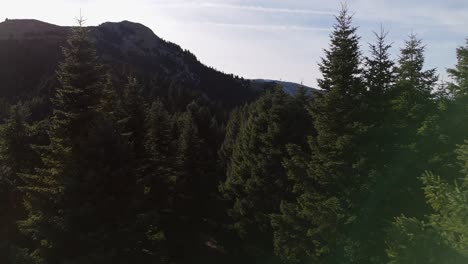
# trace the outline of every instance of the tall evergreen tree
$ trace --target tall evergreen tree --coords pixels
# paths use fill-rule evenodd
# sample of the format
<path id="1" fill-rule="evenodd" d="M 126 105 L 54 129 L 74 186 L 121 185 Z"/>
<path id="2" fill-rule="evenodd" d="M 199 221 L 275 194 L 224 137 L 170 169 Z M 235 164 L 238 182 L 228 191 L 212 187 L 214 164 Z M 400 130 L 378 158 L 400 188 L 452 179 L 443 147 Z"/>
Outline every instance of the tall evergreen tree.
<path id="1" fill-rule="evenodd" d="M 271 214 L 278 213 L 281 201 L 289 199 L 290 187 L 282 163 L 283 156 L 286 151 L 286 143 L 299 143 L 298 133 L 303 135 L 304 131 L 290 131 L 294 121 L 294 115 L 296 108 L 302 107 L 302 111 L 306 112 L 305 106 L 291 106 L 297 101 L 286 95 L 281 87 L 277 87 L 274 91 L 270 91 L 248 107 L 246 118 L 240 125 L 237 137 L 233 145 L 231 157 L 227 165 L 227 174 L 226 179 L 220 186 L 221 193 L 231 203 L 229 213 L 233 221 L 232 227 L 244 238 L 244 248 L 249 248 L 250 254 L 256 257 L 270 256 L 272 250 L 271 239 Z"/>
<path id="2" fill-rule="evenodd" d="M 101 82 L 101 68 L 98 64 L 93 45 L 89 38 L 85 29 L 81 27 L 74 28 L 73 33 L 68 42 L 70 48 L 64 49 L 65 62 L 60 65 L 58 75 L 61 85 L 56 91 L 56 96 L 54 102 L 54 112 L 51 122 L 50 145 L 45 147 L 42 154 L 44 169 L 38 169 L 38 173 L 24 177 L 27 184 L 25 188 L 26 195 L 25 204 L 30 217 L 21 224 L 21 228 L 36 244 L 36 250 L 30 255 L 35 263 L 58 263 L 68 259 L 72 255 L 71 251 L 76 249 L 69 236 L 70 224 L 67 216 L 73 209 L 66 201 L 77 203 L 76 197 L 67 200 L 67 196 L 77 195 L 73 185 L 79 178 L 79 166 L 85 164 L 78 164 L 74 161 L 84 156 L 82 143 L 88 134 L 92 121 L 96 116 L 95 108 L 99 99 L 98 93 Z"/>
<path id="3" fill-rule="evenodd" d="M 286 260 L 296 262 L 309 258 L 317 262 L 338 263 L 358 261 L 353 259 L 353 253 L 359 245 L 355 236 L 362 230 L 352 230 L 360 210 L 358 202 L 366 195 L 366 182 L 368 175 L 364 147 L 367 143 L 364 136 L 369 127 L 366 113 L 368 106 L 367 92 L 362 79 L 363 72 L 360 66 L 361 54 L 359 50 L 359 38 L 356 34 L 357 28 L 352 25 L 352 19 L 345 5 L 336 19 L 331 39 L 331 44 L 320 65 L 323 78 L 318 81 L 324 92 L 315 98 L 311 112 L 316 134 L 310 141 L 310 154 L 305 154 L 297 147 L 290 147 L 291 159 L 286 161 L 289 177 L 294 183 L 294 190 L 297 196 L 295 203 L 282 203 L 282 214 L 274 218 L 276 251 Z"/>
<path id="4" fill-rule="evenodd" d="M 465 46 L 459 47 L 456 52 L 457 58 L 457 64 L 455 68 L 449 69 L 447 71 L 454 81 L 453 83 L 450 83 L 448 88 L 454 98 L 464 98 L 468 97 L 468 40 L 467 38 Z"/>
<path id="5" fill-rule="evenodd" d="M 465 144 L 458 148 L 456 152 L 461 169 L 460 178 L 453 184 L 448 183 L 440 177 L 430 172 L 426 172 L 422 178 L 423 186 L 426 201 L 430 206 L 433 212 L 423 221 L 418 219 L 401 216 L 395 219 L 388 231 L 387 241 L 388 245 L 387 252 L 391 263 L 465 263 L 468 259 L 468 229 L 466 225 L 466 220 L 468 216 L 467 198 L 468 188 L 468 145 L 466 141 Z"/>
<path id="6" fill-rule="evenodd" d="M 18 105 L 11 107 L 10 116 L 0 128 L 0 190 L 1 200 L 0 207 L 2 212 L 4 212 L 0 222 L 0 259 L 12 262 L 16 255 L 14 252 L 21 247 L 20 243 L 22 242 L 19 235 L 16 223 L 24 217 L 25 211 L 21 202 L 23 198 L 20 189 L 24 184 L 20 175 L 26 173 L 31 173 L 34 167 L 40 165 L 39 157 L 33 149 L 31 145 L 33 142 L 32 133 L 33 127 L 27 124 L 28 113 L 28 109 L 19 103 Z"/>
<path id="7" fill-rule="evenodd" d="M 102 93 L 98 107 L 98 111 L 103 114 L 107 114 L 110 118 L 119 119 L 119 108 L 121 103 L 120 97 L 119 99 L 112 77 L 112 75 L 109 71 L 106 75 L 106 77 L 102 91 Z M 117 121 L 121 120 L 114 120 Z"/>
<path id="8" fill-rule="evenodd" d="M 395 216 L 404 213 L 413 216 L 423 215 L 427 209 L 423 200 L 417 175 L 421 175 L 425 169 L 434 169 L 429 163 L 439 141 L 437 127 L 434 123 L 437 118 L 437 108 L 433 93 L 434 85 L 437 80 L 434 69 L 424 70 L 424 47 L 421 40 L 413 34 L 409 38 L 402 49 L 396 70 L 396 85 L 390 92 L 391 106 L 389 119 L 392 124 L 391 132 L 393 136 L 391 140 L 393 145 L 390 151 L 399 155 L 389 155 L 388 166 L 392 170 L 388 172 L 393 178 L 389 189 L 397 190 L 387 198 L 400 207 L 388 206 L 389 213 Z M 396 186 L 406 186 L 400 189 Z M 396 209 L 392 213 L 392 208 Z"/>
<path id="9" fill-rule="evenodd" d="M 446 70 L 453 81 L 447 84 L 448 94 L 442 97 L 437 98 L 439 110 L 440 114 L 436 124 L 439 129 L 439 144 L 434 146 L 437 150 L 437 156 L 433 158 L 437 163 L 434 167 L 439 166 L 439 170 L 438 174 L 443 175 L 454 175 L 457 171 L 457 166 L 453 161 L 456 159 L 452 150 L 457 145 L 462 144 L 465 139 L 468 128 L 468 95 L 467 91 L 468 87 L 468 44 L 457 49 L 457 63 L 454 68 Z"/>
<path id="10" fill-rule="evenodd" d="M 197 190 L 195 186 L 202 180 L 203 172 L 201 166 L 202 141 L 199 136 L 198 128 L 195 123 L 193 115 L 189 112 L 185 112 L 178 118 L 178 130 L 179 136 L 177 144 L 176 161 L 176 179 L 175 200 L 180 202 L 175 202 L 177 207 L 180 206 L 188 210 L 184 212 L 195 211 L 196 204 L 192 204 L 192 202 L 196 201 Z"/>
<path id="11" fill-rule="evenodd" d="M 145 143 L 145 148 L 148 159 L 146 163 L 145 174 L 147 177 L 147 183 L 148 193 L 150 197 L 151 204 L 157 204 L 167 208 L 168 204 L 169 194 L 170 189 L 173 188 L 174 180 L 175 158 L 175 147 L 173 136 L 173 126 L 171 117 L 160 100 L 156 100 L 151 106 L 148 111 L 145 123 L 146 128 Z"/>
<path id="12" fill-rule="evenodd" d="M 122 118 L 121 120 L 123 133 L 129 137 L 129 139 L 133 146 L 136 155 L 140 158 L 141 154 L 144 153 L 144 144 L 143 140 L 144 136 L 145 113 L 146 109 L 144 100 L 140 93 L 141 93 L 141 88 L 139 83 L 135 77 L 130 76 L 126 85 L 123 92 L 122 101 L 120 105 L 122 109 L 118 109 L 121 111 Z"/>
<path id="13" fill-rule="evenodd" d="M 136 215 L 134 200 L 138 193 L 130 148 L 117 131 L 114 122 L 106 116 L 98 112 L 103 88 L 104 78 L 94 47 L 87 30 L 81 26 L 75 27 L 68 41 L 68 48 L 64 48 L 64 60 L 57 73 L 60 84 L 56 89 L 53 114 L 50 126 L 50 144 L 41 148 L 41 156 L 44 167 L 22 177 L 25 181 L 25 205 L 28 212 L 28 218 L 20 223 L 21 230 L 33 240 L 36 249 L 29 253 L 27 263 L 122 263 L 145 257 L 145 251 L 138 249 L 138 243 L 142 238 L 139 232 L 135 232 Z"/>
<path id="14" fill-rule="evenodd" d="M 241 126 L 241 122 L 246 119 L 245 115 L 246 107 L 243 107 L 239 109 L 234 109 L 230 114 L 228 122 L 225 129 L 225 137 L 220 149 L 218 152 L 219 161 L 220 165 L 223 169 L 227 168 L 229 161 L 232 156 L 233 148 L 234 150 L 235 142 L 237 137 Z"/>
<path id="15" fill-rule="evenodd" d="M 365 58 L 364 81 L 367 91 L 367 96 L 368 107 L 366 113 L 368 120 L 369 127 L 365 137 L 367 142 L 364 146 L 368 164 L 368 177 L 367 181 L 368 189 L 368 196 L 360 202 L 360 214 L 358 222 L 353 228 L 357 230 L 367 230 L 359 235 L 359 246 L 354 254 L 356 259 L 360 259 L 360 262 L 373 263 L 382 263 L 385 258 L 384 230 L 388 222 L 393 216 L 385 215 L 387 206 L 389 206 L 388 196 L 389 188 L 392 182 L 392 177 L 388 174 L 387 167 L 387 161 L 395 154 L 392 151 L 392 124 L 389 120 L 391 101 L 389 95 L 395 84 L 395 74 L 394 63 L 390 57 L 389 51 L 392 46 L 386 42 L 387 33 L 382 27 L 379 33 L 374 33 L 377 41 L 373 44 L 369 44 L 370 50 L 370 56 Z"/>
<path id="16" fill-rule="evenodd" d="M 370 56 L 365 58 L 365 63 L 364 80 L 370 97 L 372 97 L 371 103 L 373 103 L 371 111 L 376 114 L 374 122 L 381 120 L 387 109 L 385 108 L 388 103 L 387 93 L 392 89 L 395 81 L 395 72 L 394 63 L 390 56 L 389 51 L 392 45 L 387 43 L 386 40 L 388 33 L 382 27 L 379 33 L 374 32 L 376 39 L 376 43 L 372 44 L 369 44 L 370 52 Z"/>
<path id="17" fill-rule="evenodd" d="M 183 112 L 176 119 L 177 132 L 178 136 L 176 141 L 175 150 L 173 154 L 174 162 L 174 167 L 169 184 L 169 207 L 166 227 L 169 246 L 169 255 L 172 261 L 184 263 L 192 261 L 199 261 L 200 248 L 198 238 L 203 207 L 202 194 L 200 187 L 204 180 L 205 173 L 202 160 L 203 159 L 202 152 L 203 141 L 200 139 L 197 126 L 195 124 L 194 118 L 190 112 Z"/>

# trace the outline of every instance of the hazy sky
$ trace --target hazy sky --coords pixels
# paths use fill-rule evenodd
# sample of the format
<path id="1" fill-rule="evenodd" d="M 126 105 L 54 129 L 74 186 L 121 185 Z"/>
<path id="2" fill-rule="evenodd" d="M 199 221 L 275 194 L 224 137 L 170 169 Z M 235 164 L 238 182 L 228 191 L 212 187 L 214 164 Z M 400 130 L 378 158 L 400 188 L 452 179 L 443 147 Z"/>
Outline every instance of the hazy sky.
<path id="1" fill-rule="evenodd" d="M 248 78 L 260 78 L 279 79 L 303 83 L 314 86 L 320 76 L 317 65 L 328 43 L 328 37 L 334 22 L 334 16 L 340 8 L 341 0 L 147 0 L 1 0 L 0 18 L 33 18 L 60 25 L 72 25 L 81 8 L 88 25 L 96 25 L 108 21 L 128 20 L 141 23 L 149 27 L 159 36 L 193 52 L 203 63 L 228 73 L 232 73 Z M 365 54 L 367 50 L 367 43 L 373 41 L 372 31 L 379 30 L 381 23 L 390 32 L 389 39 L 394 45 L 392 52 L 396 57 L 404 39 L 412 32 L 417 33 L 427 46 L 427 67 L 438 67 L 440 75 L 445 79 L 445 69 L 455 64 L 455 48 L 463 44 L 468 36 L 468 0 L 348 0 L 348 6 L 355 15 L 355 24 L 359 26 L 358 34 L 362 36 L 361 47 Z"/>

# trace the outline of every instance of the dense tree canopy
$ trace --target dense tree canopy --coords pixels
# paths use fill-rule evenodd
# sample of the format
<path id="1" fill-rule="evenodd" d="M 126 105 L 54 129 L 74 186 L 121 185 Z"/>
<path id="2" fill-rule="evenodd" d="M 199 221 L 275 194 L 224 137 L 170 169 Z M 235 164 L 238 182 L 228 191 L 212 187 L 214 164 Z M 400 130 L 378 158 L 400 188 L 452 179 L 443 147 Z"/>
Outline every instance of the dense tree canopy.
<path id="1" fill-rule="evenodd" d="M 6 117 L 0 124 L 0 262 L 15 264 L 190 263 L 445 263 L 462 264 L 468 260 L 468 44 L 457 49 L 457 64 L 447 72 L 452 78 L 452 83 L 439 83 L 434 69 L 426 69 L 423 41 L 413 34 L 406 40 L 396 60 L 391 57 L 392 44 L 387 43 L 385 29 L 377 33 L 366 58 L 362 54 L 358 29 L 345 5 L 336 18 L 329 44 L 319 65 L 322 76 L 318 81 L 321 90 L 312 92 L 299 85 L 295 94 L 289 94 L 280 86 L 273 88 L 267 86 L 255 101 L 246 101 L 234 108 L 216 99 L 227 97 L 220 94 L 211 98 L 199 91 L 221 91 L 219 87 L 211 87 L 216 80 L 200 82 L 204 87 L 196 91 L 186 84 L 155 75 L 151 80 L 130 68 L 122 78 L 122 72 L 102 64 L 91 36 L 85 27 L 75 26 L 63 51 L 63 60 L 55 74 L 57 81 L 50 98 L 45 94 L 24 96 L 17 100 L 0 99 L 0 114 Z"/>

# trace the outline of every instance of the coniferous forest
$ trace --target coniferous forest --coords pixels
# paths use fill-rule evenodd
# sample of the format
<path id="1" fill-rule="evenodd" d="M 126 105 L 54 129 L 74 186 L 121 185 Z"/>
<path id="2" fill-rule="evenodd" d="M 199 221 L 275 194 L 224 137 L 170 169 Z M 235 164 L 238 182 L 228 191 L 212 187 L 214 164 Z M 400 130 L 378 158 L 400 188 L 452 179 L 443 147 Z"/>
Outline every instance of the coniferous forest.
<path id="1" fill-rule="evenodd" d="M 322 76 L 318 81 L 320 91 L 310 93 L 305 87 L 298 88 L 295 95 L 287 94 L 279 85 L 227 104 L 201 93 L 191 93 L 180 84 L 159 82 L 155 93 L 148 93 L 148 82 L 131 73 L 119 79 L 111 69 L 101 62 L 89 29 L 80 24 L 72 29 L 55 75 L 55 84 L 49 96 L 34 94 L 1 101 L 3 117 L 0 130 L 0 263 L 12 264 L 221 263 L 385 263 L 393 264 L 434 263 L 460 264 L 468 262 L 468 140 L 468 75 L 468 43 L 456 50 L 458 63 L 448 70 L 451 82 L 439 82 L 436 70 L 425 67 L 425 45 L 417 35 L 408 36 L 402 47 L 392 47 L 383 28 L 375 34 L 375 42 L 362 47 L 351 13 L 344 7 L 337 16 L 325 53 L 319 65 Z M 399 48 L 398 60 L 391 60 L 391 48 Z M 369 49 L 365 57 L 362 48 Z"/>

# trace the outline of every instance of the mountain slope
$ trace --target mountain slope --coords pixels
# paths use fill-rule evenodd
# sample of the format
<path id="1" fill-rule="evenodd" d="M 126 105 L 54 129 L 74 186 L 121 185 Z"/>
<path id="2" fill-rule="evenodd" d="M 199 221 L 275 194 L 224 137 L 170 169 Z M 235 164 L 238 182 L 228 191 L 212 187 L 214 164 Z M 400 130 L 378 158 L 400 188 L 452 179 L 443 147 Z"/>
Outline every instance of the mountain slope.
<path id="1" fill-rule="evenodd" d="M 251 88 L 248 81 L 215 70 L 200 63 L 194 55 L 182 49 L 177 45 L 166 41 L 158 37 L 148 28 L 140 24 L 127 21 L 116 23 L 107 22 L 96 27 L 90 27 L 90 31 L 95 40 L 99 57 L 123 82 L 128 74 L 136 75 L 143 83 L 162 87 L 167 90 L 169 86 L 182 87 L 196 93 L 203 94 L 209 98 L 220 102 L 228 107 L 238 105 L 255 97 L 257 93 Z M 0 55 L 3 59 L 0 63 L 0 96 L 10 98 L 22 97 L 28 94 L 46 92 L 55 85 L 54 74 L 61 57 L 61 47 L 66 44 L 66 39 L 70 32 L 71 27 L 58 26 L 35 20 L 6 20 L 0 24 Z"/>
<path id="2" fill-rule="evenodd" d="M 267 89 L 278 85 L 282 86 L 284 90 L 287 94 L 294 95 L 299 87 L 302 86 L 310 93 L 308 94 L 313 94 L 321 91 L 318 91 L 320 90 L 310 87 L 304 85 L 291 82 L 279 81 L 275 80 L 261 79 L 255 79 L 253 80 L 252 81 L 252 87 L 256 89 Z"/>

